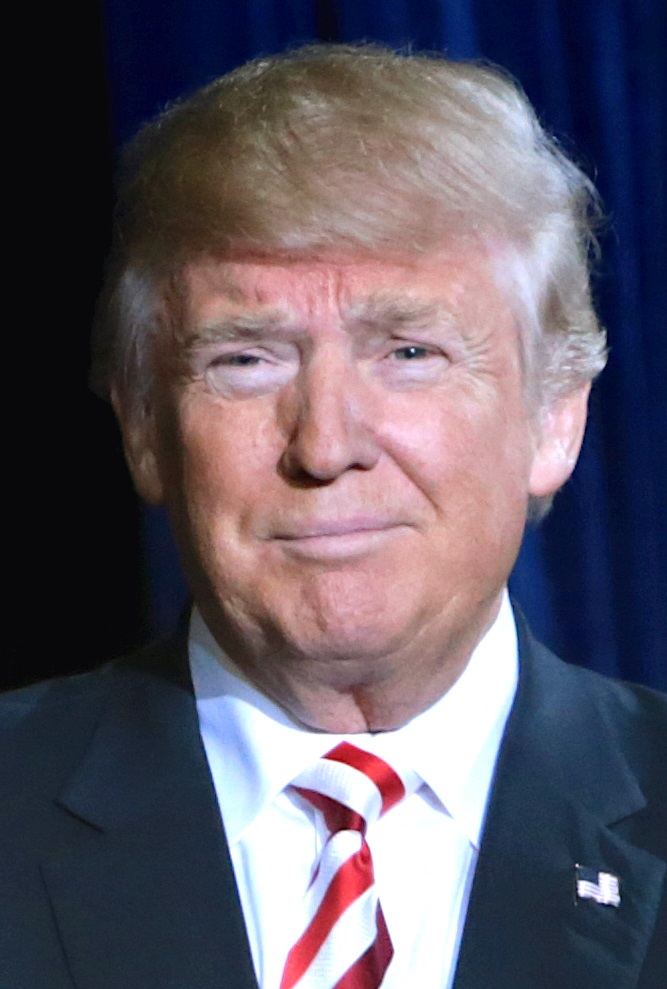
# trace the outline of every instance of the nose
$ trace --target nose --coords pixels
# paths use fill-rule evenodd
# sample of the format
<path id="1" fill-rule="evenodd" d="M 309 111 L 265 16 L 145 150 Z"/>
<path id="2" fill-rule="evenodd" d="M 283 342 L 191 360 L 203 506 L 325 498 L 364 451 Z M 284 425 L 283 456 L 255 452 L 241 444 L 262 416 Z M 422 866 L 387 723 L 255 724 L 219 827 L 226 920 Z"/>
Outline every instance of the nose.
<path id="1" fill-rule="evenodd" d="M 290 479 L 308 483 L 329 483 L 349 469 L 370 470 L 377 463 L 380 451 L 368 389 L 352 360 L 338 359 L 328 356 L 303 369 L 295 386 L 296 392 L 289 429 L 288 440 L 281 462 L 283 471 Z"/>

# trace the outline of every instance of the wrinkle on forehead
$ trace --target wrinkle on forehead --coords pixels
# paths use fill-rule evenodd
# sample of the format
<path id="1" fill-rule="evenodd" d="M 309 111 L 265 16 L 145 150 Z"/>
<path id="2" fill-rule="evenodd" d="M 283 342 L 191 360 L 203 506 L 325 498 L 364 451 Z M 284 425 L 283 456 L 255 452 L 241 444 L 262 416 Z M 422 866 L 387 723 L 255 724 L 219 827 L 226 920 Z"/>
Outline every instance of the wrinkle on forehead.
<path id="1" fill-rule="evenodd" d="M 392 332 L 404 329 L 422 329 L 454 322 L 458 305 L 454 298 L 421 298 L 408 289 L 394 290 L 391 286 L 391 266 L 376 265 L 351 260 L 347 263 L 319 262 L 228 262 L 193 265 L 184 272 L 183 287 L 188 295 L 190 332 L 204 344 L 274 333 L 306 331 L 311 317 L 320 313 L 338 313 L 341 325 L 370 333 L 379 331 Z M 376 288 L 367 285 L 367 276 L 378 272 L 385 274 L 387 285 Z M 200 308 L 197 302 L 206 298 L 207 305 Z M 452 283 L 443 279 L 450 289 Z M 460 294 L 450 291 L 449 296 Z"/>
<path id="2" fill-rule="evenodd" d="M 244 259 L 198 261 L 186 266 L 183 273 L 184 285 L 189 285 L 191 289 L 199 283 L 204 287 L 225 295 L 230 301 L 239 303 L 248 302 L 261 305 L 267 304 L 269 299 L 275 299 L 274 277 L 293 276 L 295 284 L 308 285 L 309 292 L 329 302 L 342 296 L 348 269 L 359 264 L 352 259 L 347 263 L 304 258 L 298 259 L 267 257 L 257 258 L 252 255 Z M 266 279 L 258 276 L 260 272 L 266 274 Z"/>

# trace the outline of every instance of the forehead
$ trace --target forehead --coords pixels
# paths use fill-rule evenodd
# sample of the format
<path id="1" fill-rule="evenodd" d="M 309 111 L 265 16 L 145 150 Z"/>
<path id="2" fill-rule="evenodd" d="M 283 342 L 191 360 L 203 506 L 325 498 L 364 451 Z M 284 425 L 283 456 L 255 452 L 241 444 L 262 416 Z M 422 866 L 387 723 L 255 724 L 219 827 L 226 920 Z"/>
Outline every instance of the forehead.
<path id="1" fill-rule="evenodd" d="M 410 321 L 445 312 L 453 316 L 472 310 L 505 308 L 505 301 L 493 277 L 488 258 L 481 250 L 467 247 L 430 254 L 367 258 L 344 254 L 313 258 L 248 257 L 221 261 L 213 259 L 198 260 L 184 268 L 183 281 L 186 323 L 195 327 L 214 322 L 222 316 L 247 313 L 262 314 L 291 323 L 333 314 L 344 321 Z"/>

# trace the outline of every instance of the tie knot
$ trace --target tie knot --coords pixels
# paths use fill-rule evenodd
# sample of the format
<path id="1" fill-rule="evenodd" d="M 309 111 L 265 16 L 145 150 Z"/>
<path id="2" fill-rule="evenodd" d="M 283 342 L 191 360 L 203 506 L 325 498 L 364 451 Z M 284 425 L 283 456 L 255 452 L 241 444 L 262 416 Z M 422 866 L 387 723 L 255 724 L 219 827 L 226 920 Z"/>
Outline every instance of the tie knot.
<path id="1" fill-rule="evenodd" d="M 416 775 L 405 780 L 384 760 L 347 742 L 343 742 L 327 753 L 315 764 L 298 775 L 292 784 L 298 792 L 323 813 L 330 832 L 335 833 L 342 830 L 352 830 L 365 834 L 367 826 L 385 813 L 403 799 L 416 786 Z"/>

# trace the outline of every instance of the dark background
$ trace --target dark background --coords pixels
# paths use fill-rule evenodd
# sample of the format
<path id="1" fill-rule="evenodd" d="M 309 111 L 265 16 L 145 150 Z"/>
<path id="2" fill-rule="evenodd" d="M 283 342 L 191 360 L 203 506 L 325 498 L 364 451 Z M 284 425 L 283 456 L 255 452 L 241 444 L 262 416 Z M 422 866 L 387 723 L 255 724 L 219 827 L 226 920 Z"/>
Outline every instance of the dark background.
<path id="1" fill-rule="evenodd" d="M 4 593 L 7 635 L 0 686 L 87 668 L 170 628 L 184 595 L 162 518 L 139 508 L 126 475 L 111 412 L 87 390 L 89 331 L 109 241 L 112 174 L 118 147 L 163 104 L 252 56 L 309 40 L 372 40 L 498 62 L 518 77 L 544 121 L 597 180 L 609 217 L 596 283 L 597 304 L 610 333 L 610 364 L 594 391 L 591 420 L 580 465 L 546 522 L 528 535 L 511 585 L 539 635 L 567 659 L 625 678 L 667 688 L 667 286 L 665 0 L 157 0 L 90 2 L 63 11 L 19 17 L 5 47 L 15 44 L 21 66 L 5 99 L 4 117 L 10 178 L 5 187 L 6 253 L 18 262 L 6 284 L 5 486 L 7 490 Z"/>

